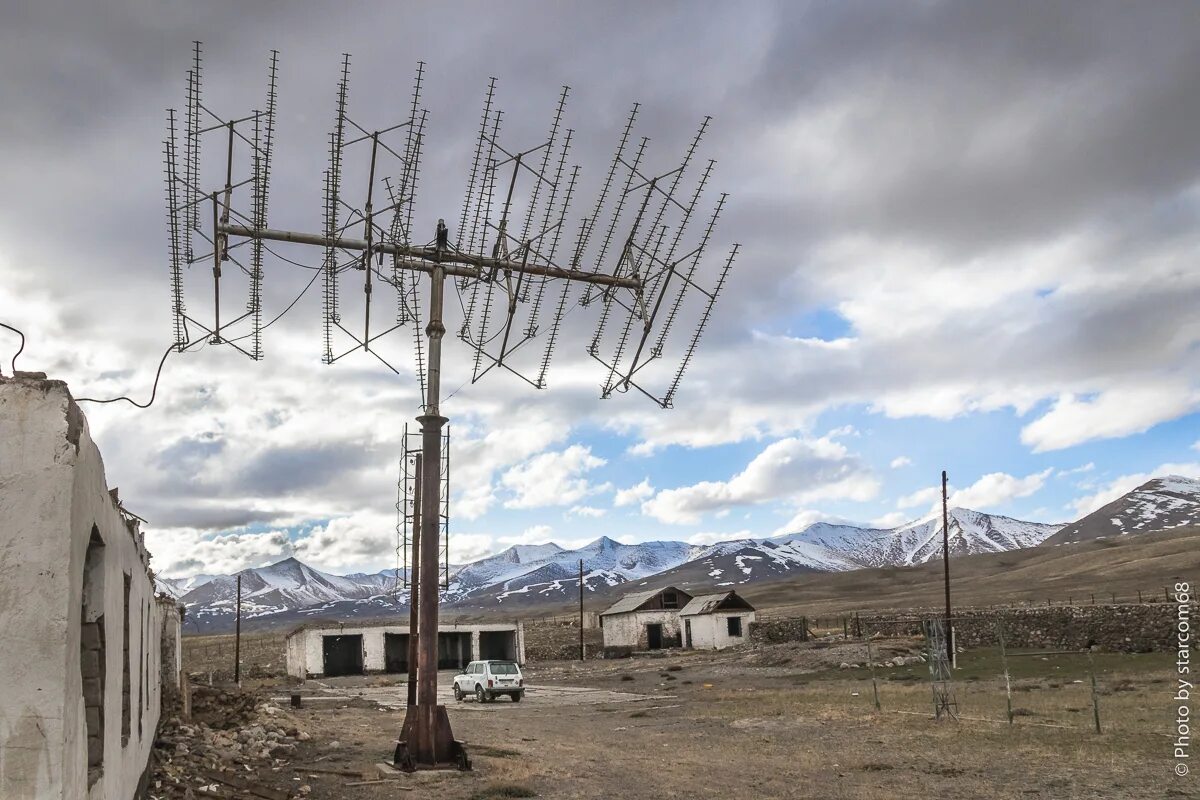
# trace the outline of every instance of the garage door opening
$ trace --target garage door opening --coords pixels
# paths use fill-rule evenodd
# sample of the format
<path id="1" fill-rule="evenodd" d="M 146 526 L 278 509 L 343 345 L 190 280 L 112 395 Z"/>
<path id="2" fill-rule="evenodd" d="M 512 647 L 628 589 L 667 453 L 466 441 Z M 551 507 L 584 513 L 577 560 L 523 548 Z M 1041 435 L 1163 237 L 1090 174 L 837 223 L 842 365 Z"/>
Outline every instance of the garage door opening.
<path id="1" fill-rule="evenodd" d="M 438 669 L 463 669 L 471 660 L 471 633 L 449 633 L 439 632 L 438 637 Z"/>
<path id="2" fill-rule="evenodd" d="M 485 631 L 480 633 L 480 660 L 504 660 L 517 661 L 516 635 L 515 631 Z"/>
<path id="3" fill-rule="evenodd" d="M 362 635 L 337 635 L 335 636 L 323 636 L 323 649 L 324 667 L 323 674 L 327 677 L 333 677 L 347 675 L 363 675 L 363 650 Z"/>
<path id="4" fill-rule="evenodd" d="M 384 638 L 385 672 L 390 673 L 407 673 L 408 669 L 409 634 L 399 634 L 385 633 Z"/>

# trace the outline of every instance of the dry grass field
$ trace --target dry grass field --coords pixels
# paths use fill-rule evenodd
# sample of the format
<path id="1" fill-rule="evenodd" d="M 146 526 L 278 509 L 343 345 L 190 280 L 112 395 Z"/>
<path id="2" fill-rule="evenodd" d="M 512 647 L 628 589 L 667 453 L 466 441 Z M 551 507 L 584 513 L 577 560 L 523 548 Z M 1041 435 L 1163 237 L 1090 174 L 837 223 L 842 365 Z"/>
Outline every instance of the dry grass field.
<path id="1" fill-rule="evenodd" d="M 1092 730 L 1090 687 L 1081 661 L 1025 659 L 1015 671 L 1016 724 L 1008 725 L 997 657 L 988 651 L 965 654 L 954 680 L 962 720 L 934 722 L 926 667 L 919 665 L 879 671 L 882 712 L 874 710 L 869 672 L 837 669 L 836 663 L 864 658 L 860 643 L 813 642 L 716 653 L 680 652 L 657 658 L 531 665 L 526 674 L 532 687 L 525 703 L 448 703 L 455 734 L 466 742 L 476 768 L 470 773 L 428 773 L 354 787 L 354 798 L 397 797 L 399 786 L 418 788 L 412 795 L 464 800 L 510 797 L 579 798 L 811 798 L 825 800 L 892 800 L 897 797 L 1142 800 L 1196 796 L 1196 782 L 1174 777 L 1166 736 L 1169 708 L 1169 656 L 1109 654 L 1097 656 L 1104 733 Z M 305 765 L 369 775 L 390 753 L 404 711 L 351 698 L 365 684 L 377 697 L 388 690 L 379 678 L 309 682 L 305 691 L 343 696 L 344 702 L 310 702 L 290 715 L 315 737 L 280 779 L 309 786 L 315 800 L 346 798 L 351 777 L 305 771 Z M 597 702 L 563 702 L 560 695 L 539 686 L 605 689 Z M 915 650 L 915 639 L 882 642 L 878 658 Z"/>

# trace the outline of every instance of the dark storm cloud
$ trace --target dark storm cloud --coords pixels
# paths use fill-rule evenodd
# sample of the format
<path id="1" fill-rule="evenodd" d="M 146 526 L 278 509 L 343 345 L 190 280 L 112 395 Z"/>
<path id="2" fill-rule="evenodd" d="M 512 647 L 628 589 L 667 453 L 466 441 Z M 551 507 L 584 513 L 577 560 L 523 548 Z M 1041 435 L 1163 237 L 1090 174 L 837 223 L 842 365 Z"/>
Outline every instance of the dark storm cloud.
<path id="1" fill-rule="evenodd" d="M 813 308 L 845 301 L 891 267 L 919 282 L 932 266 L 900 263 L 901 248 L 918 248 L 945 270 L 944 291 L 970 293 L 974 258 L 1004 266 L 1003 256 L 1072 235 L 1098 238 L 1084 265 L 1095 275 L 1130 273 L 1190 248 L 1197 213 L 1190 189 L 1200 176 L 1200 26 L 1191 3 L 509 3 L 433 4 L 219 3 L 8 3 L 0 13 L 0 157 L 0 272 L 23 296 L 46 295 L 55 313 L 37 317 L 28 354 L 72 381 L 114 390 L 148 383 L 169 334 L 160 155 L 164 107 L 182 107 L 192 39 L 205 41 L 205 99 L 226 114 L 261 106 L 267 50 L 281 50 L 279 124 L 270 221 L 279 228 L 314 229 L 320 225 L 320 184 L 340 53 L 353 52 L 350 109 L 368 125 L 384 125 L 404 114 L 416 60 L 428 61 L 425 101 L 431 115 L 416 221 L 425 230 L 441 215 L 456 224 L 486 79 L 496 75 L 508 141 L 536 143 L 546 127 L 560 83 L 574 87 L 568 111 L 585 177 L 572 218 L 586 213 L 632 101 L 641 101 L 652 166 L 670 170 L 702 116 L 715 116 L 700 155 L 720 160 L 711 187 L 732 193 L 713 254 L 735 239 L 746 245 L 687 386 L 692 407 L 729 405 L 732 397 L 806 410 L 941 386 L 1051 393 L 1149 370 L 1195 306 L 1198 289 L 1187 280 L 1138 290 L 1090 288 L 1045 297 L 1041 318 L 1020 317 L 1003 307 L 930 319 L 930 327 L 839 351 L 754 346 L 753 329 L 774 330 Z M 228 498 L 226 510 L 158 500 L 169 523 L 207 527 L 274 519 L 248 501 L 307 492 L 334 507 L 366 501 L 386 489 L 392 453 L 349 441 L 325 442 L 315 429 L 273 437 L 289 411 L 322 397 L 333 430 L 397 381 L 369 360 L 337 367 L 338 386 L 309 394 L 319 346 L 319 287 L 269 332 L 265 345 L 270 366 L 202 353 L 186 356 L 204 368 L 179 380 L 147 417 L 173 444 L 154 460 L 158 475 L 144 475 L 138 423 L 111 407 L 88 412 L 113 422 L 121 443 L 104 442 L 116 479 L 180 497 Z M 592 387 L 575 382 L 549 399 L 522 401 L 524 389 L 495 383 L 457 397 L 480 432 L 517 406 L 565 425 L 608 421 Z M 244 413 L 263 421 L 245 427 L 261 440 L 222 446 L 195 433 L 216 426 L 184 421 Z M 282 309 L 308 277 L 275 264 L 265 283 L 267 309 Z M 556 365 L 563 372 L 579 366 L 586 329 L 566 330 Z M 869 243 L 855 264 L 827 255 L 844 238 Z M 44 347 L 51 338 L 101 343 L 95 353 Z M 406 419 L 416 391 L 405 373 L 406 396 L 389 400 Z M 190 274 L 202 309 L 210 279 L 198 268 Z M 851 290 L 832 273 L 843 269 L 860 278 Z M 1069 279 L 1061 270 L 1046 277 L 1048 291 Z M 449 368 L 448 391 L 468 377 Z M 672 425 L 706 424 L 703 413 Z M 1170 352 L 1187 353 L 1186 336 Z"/>

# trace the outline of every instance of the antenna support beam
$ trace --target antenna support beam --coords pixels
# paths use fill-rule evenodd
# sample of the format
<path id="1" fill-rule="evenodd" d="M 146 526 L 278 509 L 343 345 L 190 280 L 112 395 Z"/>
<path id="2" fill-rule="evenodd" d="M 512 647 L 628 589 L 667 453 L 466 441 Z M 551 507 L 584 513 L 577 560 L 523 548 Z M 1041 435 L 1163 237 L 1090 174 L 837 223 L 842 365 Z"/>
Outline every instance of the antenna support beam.
<path id="1" fill-rule="evenodd" d="M 272 229 L 257 229 L 235 224 L 217 224 L 218 233 L 252 239 L 287 242 L 358 251 L 370 250 L 404 258 L 400 266 L 432 274 L 437 266 L 441 267 L 445 274 L 471 278 L 481 278 L 484 270 L 498 270 L 572 280 L 597 285 L 638 290 L 643 287 L 643 281 L 637 278 L 616 276 L 500 258 L 492 258 L 465 253 L 440 250 L 434 247 L 412 247 L 384 242 L 370 243 L 363 239 L 333 238 L 318 234 Z"/>

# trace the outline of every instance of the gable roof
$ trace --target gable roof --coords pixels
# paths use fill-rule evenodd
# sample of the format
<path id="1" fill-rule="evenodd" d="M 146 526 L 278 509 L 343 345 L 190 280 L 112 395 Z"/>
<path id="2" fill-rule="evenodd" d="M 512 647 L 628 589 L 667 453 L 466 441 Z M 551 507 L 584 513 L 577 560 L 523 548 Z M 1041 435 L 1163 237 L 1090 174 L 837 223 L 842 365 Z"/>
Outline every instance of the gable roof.
<path id="1" fill-rule="evenodd" d="M 657 595 L 665 591 L 673 591 L 679 594 L 691 595 L 671 586 L 626 594 L 605 611 L 601 612 L 600 616 L 604 616 L 632 612 L 637 610 L 642 605 Z"/>
<path id="2" fill-rule="evenodd" d="M 712 613 L 722 609 L 754 611 L 753 607 L 732 590 L 726 592 L 696 596 L 680 611 L 680 616 L 687 616 Z"/>

